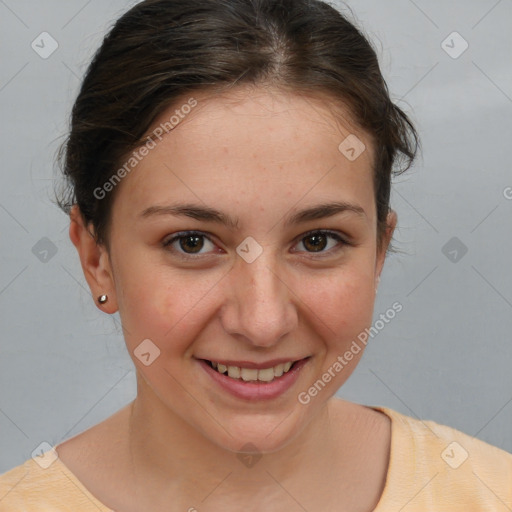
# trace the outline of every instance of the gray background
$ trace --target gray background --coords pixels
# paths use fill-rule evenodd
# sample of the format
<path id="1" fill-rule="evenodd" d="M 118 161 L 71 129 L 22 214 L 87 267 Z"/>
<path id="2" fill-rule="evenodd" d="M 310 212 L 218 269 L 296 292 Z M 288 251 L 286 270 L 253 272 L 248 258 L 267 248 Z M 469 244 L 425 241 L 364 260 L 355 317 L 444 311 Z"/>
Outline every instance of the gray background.
<path id="1" fill-rule="evenodd" d="M 510 62 L 512 2 L 489 0 L 455 1 L 363 0 L 348 2 L 367 35 L 375 44 L 393 99 L 413 117 L 422 137 L 423 153 L 414 168 L 396 180 L 391 203 L 400 217 L 394 244 L 405 253 L 388 256 L 376 302 L 375 320 L 398 300 L 404 309 L 373 338 L 359 367 L 337 395 L 360 403 L 390 407 L 408 415 L 449 425 L 512 452 L 512 268 L 512 199 L 511 159 L 512 71 Z M 0 0 L 1 67 L 0 71 L 1 151 L 0 230 L 0 324 L 2 332 L 0 367 L 0 472 L 22 463 L 43 440 L 53 445 L 103 420 L 135 397 L 135 370 L 125 348 L 118 317 L 102 314 L 94 305 L 75 249 L 68 237 L 68 219 L 50 200 L 56 174 L 53 157 L 66 131 L 70 109 L 89 59 L 113 21 L 134 2 L 89 0 L 44 1 Z M 455 30 L 469 43 L 469 48 L 456 59 L 448 55 L 440 44 Z M 45 30 L 60 46 L 48 59 L 42 59 L 30 45 Z M 448 40 L 453 52 L 461 48 L 459 42 Z"/>

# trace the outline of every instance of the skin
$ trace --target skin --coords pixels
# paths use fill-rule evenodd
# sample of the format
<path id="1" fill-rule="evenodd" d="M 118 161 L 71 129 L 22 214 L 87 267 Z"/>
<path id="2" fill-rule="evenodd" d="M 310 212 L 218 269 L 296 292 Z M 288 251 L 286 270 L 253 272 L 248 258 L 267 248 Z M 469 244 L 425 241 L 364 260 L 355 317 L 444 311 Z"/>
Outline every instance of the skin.
<path id="1" fill-rule="evenodd" d="M 107 420 L 57 447 L 59 456 L 98 499 L 118 512 L 143 509 L 162 510 L 212 510 L 260 510 L 373 510 L 382 492 L 388 467 L 390 432 L 389 418 L 371 409 L 332 397 L 358 365 L 363 349 L 306 405 L 299 402 L 297 395 L 311 387 L 371 324 L 377 284 L 397 219 L 392 210 L 382 248 L 376 245 L 376 213 L 372 177 L 372 141 L 347 115 L 340 122 L 319 96 L 293 94 L 275 89 L 241 87 L 223 95 L 193 94 L 199 104 L 117 186 L 110 235 L 110 251 L 94 242 L 75 206 L 71 214 L 70 237 L 76 247 L 93 297 L 106 293 L 109 301 L 98 308 L 109 314 L 119 311 L 127 347 L 137 370 L 137 396 L 133 402 Z M 234 397 L 221 390 L 199 365 L 196 358 L 262 361 L 283 357 L 293 360 L 311 356 L 292 388 L 275 400 L 249 401 Z M 146 207 L 178 203 L 206 205 L 238 219 L 238 228 L 183 216 L 161 215 L 143 219 L 138 217 Z M 334 201 L 346 201 L 363 207 L 365 215 L 347 212 L 286 227 L 285 218 L 307 207 Z M 351 132 L 366 144 L 366 149 L 355 161 L 349 161 L 337 148 Z M 189 229 L 207 234 L 198 257 L 188 238 L 164 248 L 163 244 L 174 235 Z M 235 250 L 250 235 L 264 250 L 256 260 L 248 264 Z M 144 339 L 151 339 L 161 354 L 147 367 L 133 353 Z M 308 231 L 329 230 L 347 238 L 351 245 L 327 237 L 316 253 Z M 250 442 L 262 456 L 251 468 L 242 463 L 238 452 Z M 188 98 L 162 113 L 148 132 L 168 119 Z M 180 258 L 188 250 L 194 259 Z"/>

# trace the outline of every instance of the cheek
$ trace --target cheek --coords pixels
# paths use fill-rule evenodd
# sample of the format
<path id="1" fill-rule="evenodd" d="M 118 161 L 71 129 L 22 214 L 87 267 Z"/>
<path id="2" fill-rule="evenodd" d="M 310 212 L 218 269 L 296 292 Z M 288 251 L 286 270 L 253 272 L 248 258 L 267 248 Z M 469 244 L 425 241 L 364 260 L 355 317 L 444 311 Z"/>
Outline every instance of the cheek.
<path id="1" fill-rule="evenodd" d="M 325 339 L 329 341 L 331 345 L 343 345 L 356 336 L 372 322 L 375 293 L 375 287 L 373 281 L 366 274 L 352 273 L 340 273 L 329 276 L 322 280 L 314 279 L 302 285 L 303 289 L 304 302 L 306 303 L 317 318 L 319 323 L 324 325 Z"/>
<path id="2" fill-rule="evenodd" d="M 317 330 L 322 329 L 324 348 L 325 352 L 320 359 L 311 388 L 305 391 L 311 396 L 315 396 L 326 387 L 328 391 L 322 396 L 332 395 L 345 383 L 356 368 L 365 350 L 367 335 L 365 331 L 371 324 L 373 315 L 374 297 L 374 286 L 371 280 L 354 275 L 350 277 L 345 276 L 337 281 L 332 279 L 325 283 L 325 287 L 311 301 L 314 306 L 314 310 L 318 317 Z"/>
<path id="3" fill-rule="evenodd" d="M 195 335 L 202 328 L 201 324 L 207 314 L 208 295 L 222 276 L 212 272 L 199 275 L 196 271 L 178 270 L 147 263 L 147 265 L 133 265 L 124 269 L 119 292 L 122 298 L 119 302 L 120 315 L 126 328 L 125 338 L 131 352 L 143 340 L 149 338 L 158 346 L 163 355 L 183 352 Z"/>

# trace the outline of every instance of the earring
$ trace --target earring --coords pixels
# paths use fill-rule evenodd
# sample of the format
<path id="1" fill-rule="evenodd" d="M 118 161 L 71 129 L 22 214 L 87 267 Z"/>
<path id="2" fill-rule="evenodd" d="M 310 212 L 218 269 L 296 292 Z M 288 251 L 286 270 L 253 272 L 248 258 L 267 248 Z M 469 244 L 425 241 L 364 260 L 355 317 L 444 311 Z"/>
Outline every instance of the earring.
<path id="1" fill-rule="evenodd" d="M 98 297 L 98 302 L 101 304 L 105 304 L 107 302 L 108 298 L 109 297 L 105 294 Z"/>

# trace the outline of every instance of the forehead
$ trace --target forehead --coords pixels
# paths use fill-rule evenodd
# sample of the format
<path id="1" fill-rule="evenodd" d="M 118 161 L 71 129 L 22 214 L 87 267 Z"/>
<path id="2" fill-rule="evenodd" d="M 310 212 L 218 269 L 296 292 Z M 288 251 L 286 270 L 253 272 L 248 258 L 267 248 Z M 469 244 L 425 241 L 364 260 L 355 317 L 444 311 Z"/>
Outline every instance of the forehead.
<path id="1" fill-rule="evenodd" d="M 250 87 L 240 87 L 227 93 L 214 94 L 203 91 L 185 96 L 159 115 L 147 133 L 156 143 L 121 182 L 117 191 L 127 201 L 118 201 L 121 208 L 129 203 L 130 211 L 134 214 L 156 203 L 163 204 L 180 199 L 201 200 L 207 204 L 210 199 L 229 202 L 254 202 L 265 206 L 286 199 L 296 201 L 307 196 L 311 199 L 356 201 L 367 204 L 365 209 L 372 209 L 373 195 L 373 150 L 369 136 L 352 122 L 348 111 L 338 101 L 336 112 L 326 97 Z M 163 131 L 169 132 L 158 137 L 153 135 Z"/>

